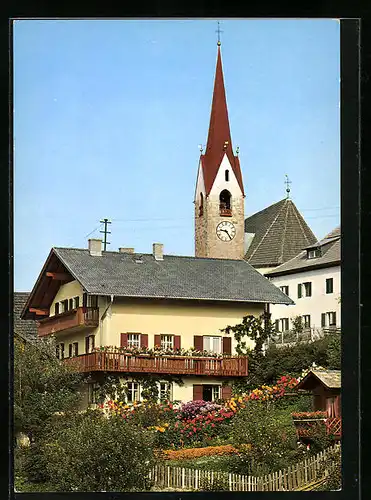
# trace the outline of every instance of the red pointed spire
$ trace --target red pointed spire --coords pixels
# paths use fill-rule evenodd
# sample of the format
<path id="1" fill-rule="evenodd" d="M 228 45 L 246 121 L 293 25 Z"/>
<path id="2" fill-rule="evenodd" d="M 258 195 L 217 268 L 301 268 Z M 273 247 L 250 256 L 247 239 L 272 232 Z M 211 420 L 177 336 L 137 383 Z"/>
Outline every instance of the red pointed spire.
<path id="1" fill-rule="evenodd" d="M 233 154 L 232 144 L 229 123 L 223 74 L 220 46 L 220 42 L 218 42 L 218 51 L 212 104 L 210 121 L 206 151 L 204 155 L 201 155 L 206 192 L 207 196 L 210 192 L 214 181 L 224 155 L 227 155 L 243 194 L 244 192 L 242 178 L 238 157 Z"/>

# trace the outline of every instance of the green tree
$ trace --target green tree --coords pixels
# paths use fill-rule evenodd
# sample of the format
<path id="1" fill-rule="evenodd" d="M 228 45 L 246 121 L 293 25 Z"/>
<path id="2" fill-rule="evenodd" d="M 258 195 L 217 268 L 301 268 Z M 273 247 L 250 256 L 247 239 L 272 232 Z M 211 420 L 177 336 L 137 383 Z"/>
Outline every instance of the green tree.
<path id="1" fill-rule="evenodd" d="M 82 375 L 74 371 L 72 367 L 62 362 L 56 358 L 55 341 L 42 339 L 24 343 L 15 338 L 14 343 L 14 429 L 16 434 L 20 432 L 25 433 L 32 442 L 41 435 L 56 412 L 64 412 L 77 409 L 81 401 L 81 394 L 80 390 L 83 379 Z"/>
<path id="2" fill-rule="evenodd" d="M 284 467 L 296 457 L 297 452 L 296 437 L 296 433 L 290 412 L 277 409 L 273 402 L 268 402 L 250 401 L 247 406 L 236 415 L 233 421 L 231 435 L 233 444 L 240 449 L 242 461 L 246 468 L 243 472 L 255 475 L 267 474 Z"/>
<path id="3" fill-rule="evenodd" d="M 148 478 L 149 472 L 155 462 L 153 447 L 153 434 L 127 422 L 117 414 L 107 418 L 98 410 L 90 410 L 82 414 L 72 414 L 55 425 L 44 448 L 47 465 L 47 471 L 50 483 L 54 491 L 141 491 L 148 490 L 151 485 Z"/>

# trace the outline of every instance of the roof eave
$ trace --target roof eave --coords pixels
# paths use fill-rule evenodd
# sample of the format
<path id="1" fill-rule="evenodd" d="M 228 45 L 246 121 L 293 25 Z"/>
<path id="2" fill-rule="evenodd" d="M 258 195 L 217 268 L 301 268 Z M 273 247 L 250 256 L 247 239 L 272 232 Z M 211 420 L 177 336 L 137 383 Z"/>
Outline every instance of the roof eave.
<path id="1" fill-rule="evenodd" d="M 341 265 L 341 260 L 319 264 L 314 264 L 310 266 L 301 267 L 280 271 L 270 271 L 265 274 L 265 276 L 270 277 L 275 277 L 287 275 L 291 274 L 295 274 L 308 271 L 317 269 L 321 269 L 329 267 L 335 267 Z"/>

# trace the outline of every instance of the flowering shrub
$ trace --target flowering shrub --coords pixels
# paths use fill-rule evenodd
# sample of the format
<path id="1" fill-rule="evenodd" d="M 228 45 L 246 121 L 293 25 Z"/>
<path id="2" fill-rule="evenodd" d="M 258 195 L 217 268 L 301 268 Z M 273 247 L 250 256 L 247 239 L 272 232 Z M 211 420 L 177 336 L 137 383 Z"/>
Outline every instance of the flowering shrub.
<path id="1" fill-rule="evenodd" d="M 219 446 L 214 446 L 199 448 L 191 448 L 180 450 L 163 450 L 161 456 L 166 460 L 179 460 L 197 458 L 204 456 L 215 456 L 228 455 L 238 453 L 238 450 L 231 445 L 223 445 Z"/>
<path id="2" fill-rule="evenodd" d="M 163 449 L 168 447 L 179 448 L 190 446 L 205 446 L 212 440 L 218 437 L 227 438 L 229 434 L 229 425 L 234 416 L 245 407 L 250 400 L 266 401 L 282 397 L 288 388 L 294 387 L 298 381 L 290 377 L 283 376 L 277 381 L 276 385 L 272 387 L 264 385 L 244 396 L 233 397 L 223 405 L 201 400 L 193 401 L 182 404 L 179 408 L 171 402 L 158 404 L 144 403 L 135 403 L 131 405 L 115 401 L 109 401 L 104 405 L 99 406 L 104 410 L 113 414 L 119 414 L 125 419 L 143 427 L 150 429 L 155 435 L 156 446 Z"/>
<path id="3" fill-rule="evenodd" d="M 121 347 L 113 346 L 102 346 L 93 348 L 93 352 L 114 353 L 131 355 L 134 356 L 144 355 L 153 356 L 173 356 L 196 357 L 204 357 L 223 358 L 224 354 L 214 352 L 205 350 L 200 351 L 193 348 L 187 349 L 181 348 L 177 349 L 165 348 L 156 345 L 152 349 L 144 346 L 140 347 L 128 346 Z"/>
<path id="4" fill-rule="evenodd" d="M 206 401 L 200 400 L 195 400 L 197 401 L 192 401 L 182 404 L 180 410 L 182 418 L 191 418 L 196 416 L 196 415 L 208 413 L 212 411 L 219 410 L 223 407 L 222 406 L 213 402 Z"/>

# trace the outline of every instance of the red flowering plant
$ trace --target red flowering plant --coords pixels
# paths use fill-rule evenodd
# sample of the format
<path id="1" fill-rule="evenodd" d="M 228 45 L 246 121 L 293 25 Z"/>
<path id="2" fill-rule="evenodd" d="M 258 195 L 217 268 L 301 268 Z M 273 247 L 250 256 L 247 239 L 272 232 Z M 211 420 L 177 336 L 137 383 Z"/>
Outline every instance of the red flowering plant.
<path id="1" fill-rule="evenodd" d="M 137 347 L 135 346 L 124 346 L 120 347 L 116 346 L 101 346 L 93 348 L 93 352 L 106 353 L 111 353 L 124 354 L 134 356 L 173 356 L 196 357 L 206 357 L 221 358 L 225 355 L 211 351 L 203 350 L 197 350 L 193 348 L 188 349 L 180 348 L 164 348 L 156 344 L 152 349 L 144 346 Z"/>

